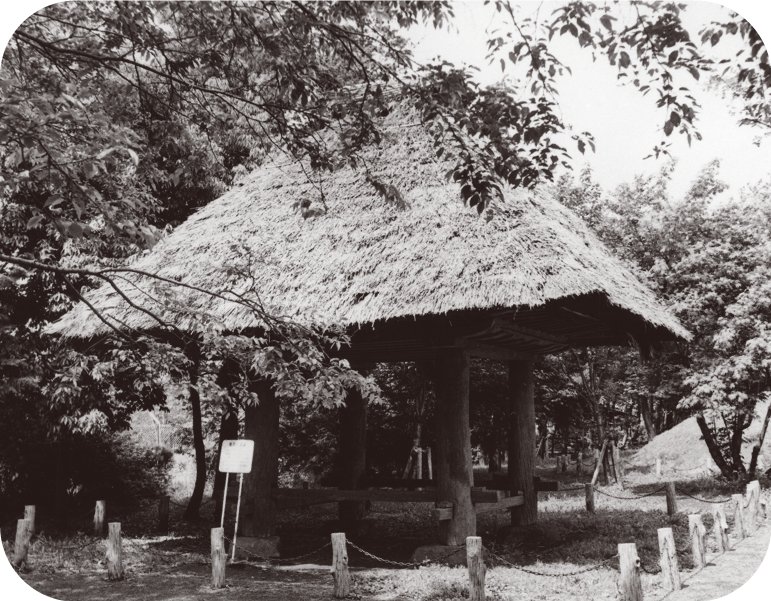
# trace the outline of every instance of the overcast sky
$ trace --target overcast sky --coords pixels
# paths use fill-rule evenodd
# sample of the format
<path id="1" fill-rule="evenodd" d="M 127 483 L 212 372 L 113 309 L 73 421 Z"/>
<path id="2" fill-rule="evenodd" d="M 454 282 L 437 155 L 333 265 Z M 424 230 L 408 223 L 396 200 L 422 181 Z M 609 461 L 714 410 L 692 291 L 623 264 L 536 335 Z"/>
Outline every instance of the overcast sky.
<path id="1" fill-rule="evenodd" d="M 577 131 L 590 131 L 595 137 L 597 147 L 595 154 L 588 150 L 583 158 L 572 143 L 569 147 L 577 173 L 585 162 L 591 163 L 596 179 L 607 189 L 611 189 L 624 182 L 631 182 L 635 174 L 658 172 L 669 158 L 645 158 L 665 137 L 661 129 L 664 119 L 663 109 L 656 108 L 653 94 L 644 96 L 631 86 L 620 86 L 616 70 L 600 57 L 594 64 L 590 52 L 580 49 L 573 38 L 557 41 L 553 46 L 556 57 L 571 67 L 572 73 L 559 79 L 560 102 L 563 119 Z M 690 88 L 703 108 L 698 126 L 703 138 L 689 148 L 685 137 L 672 134 L 670 152 L 678 161 L 670 189 L 674 197 L 681 196 L 701 169 L 713 159 L 720 159 L 722 179 L 732 186 L 724 196 L 729 196 L 744 184 L 754 183 L 771 172 L 771 137 L 756 146 L 758 130 L 738 126 L 736 114 L 732 116 L 730 102 L 717 91 L 706 89 L 706 78 L 698 82 L 688 75 L 679 83 Z M 480 68 L 479 81 L 484 84 L 499 82 L 503 74 L 498 59 L 491 66 L 485 58 L 487 32 L 495 28 L 495 9 L 480 2 L 455 2 L 456 31 L 437 31 L 430 27 L 411 32 L 417 61 L 427 62 L 438 55 L 451 62 L 474 65 Z M 720 5 L 704 2 L 690 2 L 686 11 L 686 23 L 698 32 L 702 25 L 729 13 Z M 561 2 L 522 2 L 522 16 L 534 15 L 540 4 L 539 18 L 544 21 Z M 767 10 L 763 24 L 737 6 L 739 12 L 757 27 L 765 40 L 771 30 Z M 726 52 L 732 48 L 722 42 L 714 49 Z"/>

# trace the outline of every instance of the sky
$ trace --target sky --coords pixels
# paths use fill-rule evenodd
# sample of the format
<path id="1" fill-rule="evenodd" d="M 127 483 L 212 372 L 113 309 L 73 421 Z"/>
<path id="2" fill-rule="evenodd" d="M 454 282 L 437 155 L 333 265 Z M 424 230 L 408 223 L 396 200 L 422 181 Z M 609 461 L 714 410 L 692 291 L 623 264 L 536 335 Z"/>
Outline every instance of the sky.
<path id="1" fill-rule="evenodd" d="M 671 159 L 663 155 L 658 159 L 646 158 L 665 138 L 661 128 L 665 119 L 663 109 L 656 108 L 654 95 L 643 96 L 634 86 L 619 86 L 616 70 L 600 57 L 594 65 L 590 52 L 580 49 L 573 38 L 554 43 L 554 55 L 572 68 L 572 74 L 558 79 L 559 99 L 563 120 L 577 132 L 590 131 L 596 140 L 596 152 L 587 151 L 583 158 L 572 141 L 568 149 L 573 159 L 573 170 L 576 176 L 584 164 L 589 163 L 596 180 L 609 191 L 622 183 L 632 181 L 636 174 L 659 172 Z M 704 139 L 694 140 L 690 148 L 684 136 L 671 135 L 667 141 L 672 143 L 669 152 L 677 161 L 669 188 L 673 199 L 682 197 L 701 170 L 715 158 L 721 162 L 720 176 L 729 186 L 721 200 L 736 194 L 742 185 L 754 183 L 771 173 L 771 136 L 756 146 L 759 130 L 737 126 L 737 116 L 731 114 L 731 102 L 717 91 L 706 89 L 706 77 L 698 82 L 688 75 L 678 83 L 691 89 L 702 108 L 698 127 Z M 409 36 L 414 45 L 417 62 L 425 63 L 438 56 L 457 64 L 463 63 L 479 67 L 478 83 L 491 84 L 500 81 L 503 75 L 497 58 L 491 66 L 485 58 L 487 33 L 496 27 L 494 8 L 481 2 L 455 2 L 456 31 L 438 31 L 429 26 L 413 31 Z M 718 4 L 705 2 L 689 2 L 685 14 L 694 31 L 699 31 L 702 25 L 729 13 Z M 763 39 L 771 38 L 771 19 L 766 8 L 765 20 L 737 5 L 738 12 L 759 28 Z M 547 18 L 559 2 L 522 2 L 522 16 L 534 15 L 540 4 L 540 20 Z M 722 40 L 715 50 L 732 48 Z"/>

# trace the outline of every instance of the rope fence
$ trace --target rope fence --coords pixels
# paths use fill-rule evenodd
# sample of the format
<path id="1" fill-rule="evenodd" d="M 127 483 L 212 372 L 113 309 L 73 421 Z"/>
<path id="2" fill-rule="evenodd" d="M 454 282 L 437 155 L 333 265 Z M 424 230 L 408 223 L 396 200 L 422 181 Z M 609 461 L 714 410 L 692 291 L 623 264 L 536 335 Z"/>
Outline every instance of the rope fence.
<path id="1" fill-rule="evenodd" d="M 236 551 L 252 560 L 282 564 L 296 562 L 318 556 L 328 548 L 332 550 L 332 572 L 335 599 L 351 596 L 351 581 L 348 562 L 348 550 L 354 551 L 373 561 L 395 567 L 415 569 L 434 563 L 441 563 L 464 551 L 469 577 L 469 600 L 484 600 L 485 556 L 492 567 L 510 568 L 536 577 L 557 578 L 572 577 L 609 567 L 619 573 L 618 589 L 620 601 L 642 601 L 641 573 L 660 576 L 662 588 L 678 591 L 681 587 L 679 559 L 689 553 L 696 573 L 707 565 L 706 529 L 700 512 L 688 515 L 690 548 L 676 548 L 672 527 L 658 529 L 660 558 L 658 568 L 642 564 L 635 543 L 620 543 L 616 554 L 593 564 L 566 571 L 543 570 L 516 564 L 483 545 L 481 537 L 471 536 L 461 545 L 450 547 L 444 555 L 419 562 L 402 562 L 381 557 L 346 539 L 345 533 L 332 533 L 330 541 L 306 553 L 292 557 L 265 557 L 236 544 L 224 535 L 224 528 L 211 528 L 211 560 L 202 559 L 201 564 L 212 566 L 211 586 L 215 589 L 225 587 L 226 565 L 252 565 L 248 560 L 228 561 L 225 542 L 229 543 L 234 559 Z M 97 560 L 97 565 L 106 568 L 108 580 L 117 581 L 124 579 L 123 553 L 124 541 L 132 551 L 150 554 L 154 561 L 165 563 L 174 556 L 189 554 L 207 557 L 201 539 L 188 545 L 188 550 L 164 551 L 152 548 L 151 541 L 122 538 L 120 522 L 109 522 L 106 537 L 104 531 L 105 502 L 97 501 L 94 513 L 94 534 L 79 544 L 49 548 L 54 542 L 34 532 L 34 506 L 26 506 L 23 518 L 17 521 L 12 563 L 17 570 L 29 565 L 30 557 L 38 553 L 75 553 L 88 549 L 90 553 L 104 553 L 104 559 Z M 766 499 L 757 480 L 747 485 L 745 494 L 735 494 L 729 500 L 734 513 L 732 531 L 735 535 L 734 547 L 758 528 L 758 519 L 768 520 Z M 703 499 L 682 491 L 688 497 L 715 505 L 711 534 L 719 555 L 731 550 L 725 513 L 725 501 Z M 666 491 L 668 507 L 674 498 L 674 482 L 667 482 L 663 486 L 642 495 L 619 497 L 598 489 L 600 493 L 616 499 L 631 500 L 643 498 Z M 595 489 L 588 482 L 585 486 L 587 494 Z"/>

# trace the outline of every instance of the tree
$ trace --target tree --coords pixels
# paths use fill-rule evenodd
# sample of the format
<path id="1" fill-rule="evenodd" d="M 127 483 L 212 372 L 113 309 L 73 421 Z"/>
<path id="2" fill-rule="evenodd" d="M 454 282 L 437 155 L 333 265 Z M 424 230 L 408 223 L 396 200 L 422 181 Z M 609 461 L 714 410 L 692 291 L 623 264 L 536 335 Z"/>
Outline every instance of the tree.
<path id="1" fill-rule="evenodd" d="M 3 286 L 14 290 L 7 326 L 14 337 L 31 333 L 19 293 L 34 283 L 59 312 L 84 299 L 84 290 L 100 283 L 121 291 L 128 258 L 153 244 L 194 209 L 212 199 L 267 157 L 281 153 L 307 166 L 309 182 L 317 171 L 360 165 L 359 149 L 382 139 L 377 120 L 397 103 L 410 104 L 434 138 L 437 156 L 454 156 L 448 176 L 459 182 L 462 201 L 493 217 L 504 185 L 527 187 L 552 178 L 569 153 L 555 141 L 566 131 L 557 111 L 555 78 L 565 68 L 548 49 L 553 35 L 573 36 L 581 47 L 601 54 L 644 93 L 653 90 L 665 115 L 663 133 L 696 136 L 697 104 L 675 84 L 675 73 L 713 73 L 715 67 L 684 31 L 678 5 L 635 2 L 636 19 L 619 30 L 609 9 L 578 1 L 557 9 L 550 22 L 521 20 L 509 2 L 493 3 L 508 33 L 489 40 L 491 57 L 510 69 L 524 68 L 528 88 L 479 88 L 466 70 L 442 63 L 414 69 L 401 32 L 423 21 L 443 28 L 453 16 L 449 2 L 363 3 L 69 3 L 49 6 L 32 16 L 17 29 L 4 55 L 0 85 L 0 152 L 4 215 L 13 215 L 14 231 L 0 239 Z M 173 354 L 185 348 L 192 409 L 198 411 L 194 367 L 200 352 L 211 361 L 228 358 L 218 353 L 238 353 L 245 368 L 284 378 L 288 385 L 318 394 L 321 403 L 335 404 L 344 385 L 369 386 L 345 365 L 325 357 L 324 346 L 346 343 L 339 330 L 326 331 L 277 320 L 252 298 L 243 301 L 266 322 L 265 337 L 256 341 L 227 338 L 203 316 L 193 334 L 157 317 L 163 339 L 142 338 L 113 322 L 115 338 L 104 352 L 138 345 L 164 345 Z M 753 60 L 740 64 L 732 89 L 745 97 L 754 123 L 762 121 L 768 56 L 752 28 L 735 16 L 706 38 L 713 46 L 725 35 L 744 36 Z M 74 368 L 76 388 L 104 363 L 104 356 L 87 359 L 69 352 L 69 365 L 57 368 L 62 383 Z M 184 284 L 145 273 L 143 282 L 159 286 L 173 306 Z M 392 183 L 368 178 L 386 201 L 401 203 L 401 193 Z M 300 208 L 308 218 L 325 207 L 320 189 L 314 205 Z M 580 153 L 593 143 L 590 134 L 572 136 Z M 131 387 L 140 387 L 145 372 L 137 367 Z M 309 354 L 301 369 L 296 358 Z M 57 317 L 48 311 L 39 323 Z M 206 461 L 198 456 L 199 475 Z"/>

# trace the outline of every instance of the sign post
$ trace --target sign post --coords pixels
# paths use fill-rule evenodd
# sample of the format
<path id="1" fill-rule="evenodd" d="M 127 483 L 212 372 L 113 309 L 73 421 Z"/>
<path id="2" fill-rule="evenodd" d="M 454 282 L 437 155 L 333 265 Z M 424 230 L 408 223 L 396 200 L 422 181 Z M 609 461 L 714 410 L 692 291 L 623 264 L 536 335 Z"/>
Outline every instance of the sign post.
<path id="1" fill-rule="evenodd" d="M 219 466 L 219 471 L 226 473 L 226 477 L 223 502 L 223 508 L 220 526 L 224 528 L 224 519 L 227 500 L 229 473 L 239 473 L 239 487 L 237 503 L 237 507 L 231 561 L 233 561 L 235 557 L 238 523 L 240 511 L 240 503 L 243 481 L 243 474 L 251 472 L 254 447 L 254 441 L 250 440 L 226 440 L 222 442 Z"/>

